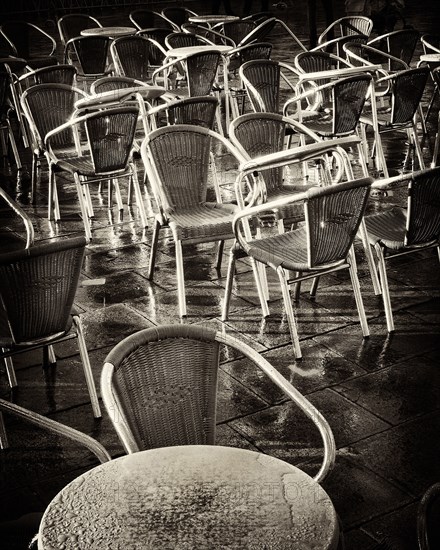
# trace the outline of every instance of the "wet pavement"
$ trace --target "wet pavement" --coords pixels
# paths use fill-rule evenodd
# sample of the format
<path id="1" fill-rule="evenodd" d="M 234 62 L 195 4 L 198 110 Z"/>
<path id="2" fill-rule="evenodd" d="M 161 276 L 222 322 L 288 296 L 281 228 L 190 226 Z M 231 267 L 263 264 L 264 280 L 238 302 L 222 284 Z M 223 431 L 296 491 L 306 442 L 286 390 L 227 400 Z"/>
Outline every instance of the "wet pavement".
<path id="1" fill-rule="evenodd" d="M 347 272 L 322 278 L 315 300 L 308 296 L 306 283 L 295 307 L 304 359 L 295 361 L 276 277 L 269 276 L 271 316 L 263 320 L 249 262 L 239 259 L 228 321 L 222 324 L 220 317 L 224 293 L 227 258 L 225 254 L 220 273 L 215 270 L 215 245 L 208 244 L 184 247 L 188 316 L 184 322 L 224 330 L 242 339 L 260 352 L 323 413 L 333 430 L 337 447 L 336 467 L 323 484 L 341 518 L 348 550 L 367 550 L 389 535 L 402 550 L 416 549 L 415 522 L 417 503 L 426 489 L 440 478 L 440 463 L 437 452 L 440 427 L 440 274 L 437 253 L 433 250 L 395 259 L 389 266 L 390 293 L 395 317 L 395 332 L 388 335 L 381 299 L 374 294 L 361 243 L 356 243 L 361 285 L 371 336 L 363 340 Z M 93 190 L 93 201 L 96 208 L 92 241 L 87 250 L 75 304 L 82 313 L 86 340 L 97 385 L 105 357 L 116 343 L 137 330 L 163 323 L 179 323 L 173 246 L 165 230 L 161 236 L 154 281 L 147 280 L 154 206 L 149 211 L 149 228 L 142 230 L 136 208 L 124 210 L 123 221 L 106 209 L 106 197 Z M 217 443 L 265 452 L 315 473 L 321 457 L 320 436 L 268 380 L 261 378 L 244 358 L 223 354 L 220 374 Z M 25 515 L 42 511 L 59 490 L 84 471 L 97 464 L 93 456 L 75 445 L 14 420 L 6 419 L 11 448 L 0 453 L 1 519 L 12 522 Z M 40 353 L 25 354 L 14 359 L 19 388 L 11 395 L 4 370 L 0 370 L 0 396 L 78 429 L 98 439 L 114 457 L 124 454 L 107 415 L 94 421 L 74 340 L 56 346 L 57 366 L 42 370 Z M 46 221 L 47 171 L 44 166 L 38 188 L 36 205 L 29 204 L 30 152 L 22 151 L 26 169 L 17 177 L 15 169 L 4 162 L 0 177 L 0 184 L 23 205 L 34 223 L 37 240 L 76 234 L 83 229 L 74 185 L 67 180 L 60 184 L 61 223 L 55 224 Z M 2 210 L 1 244 L 13 248 L 22 230 L 19 223 Z M 407 142 L 402 135 L 396 141 L 386 140 L 386 153 L 394 171 L 401 171 Z M 428 122 L 428 136 L 423 142 L 425 159 L 429 163 L 436 127 L 437 107 Z M 398 192 L 392 196 L 371 199 L 369 209 L 374 212 L 403 200 Z M 234 167 L 225 155 L 221 175 L 225 183 L 234 182 Z M 289 56 L 282 38 L 277 41 L 280 58 Z M 6 538 L 10 548 L 21 548 L 18 537 Z M 418 22 L 426 32 L 431 21 L 422 17 Z M 205 12 L 196 1 L 190 6 L 196 11 Z M 287 19 L 293 15 L 283 10 L 276 14 Z M 23 525 L 15 530 L 25 535 Z M 112 22 L 114 14 L 102 20 Z M 425 103 L 431 90 L 428 86 Z"/>

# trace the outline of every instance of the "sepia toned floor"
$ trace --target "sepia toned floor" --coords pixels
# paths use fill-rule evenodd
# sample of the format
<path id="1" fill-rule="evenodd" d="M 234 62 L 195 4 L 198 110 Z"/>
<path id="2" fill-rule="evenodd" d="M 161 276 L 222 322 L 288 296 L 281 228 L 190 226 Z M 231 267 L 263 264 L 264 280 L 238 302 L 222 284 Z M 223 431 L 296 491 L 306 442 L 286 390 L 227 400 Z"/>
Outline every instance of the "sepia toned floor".
<path id="1" fill-rule="evenodd" d="M 395 332 L 388 335 L 381 299 L 374 294 L 361 244 L 355 243 L 361 285 L 371 336 L 363 340 L 347 272 L 321 279 L 316 299 L 309 298 L 305 284 L 299 302 L 295 305 L 304 359 L 295 362 L 277 280 L 269 274 L 271 316 L 263 320 L 249 262 L 240 260 L 228 322 L 220 322 L 228 254 L 224 255 L 221 272 L 214 268 L 215 245 L 185 246 L 184 257 L 188 315 L 184 322 L 223 330 L 245 341 L 265 357 L 323 413 L 333 430 L 337 447 L 336 466 L 323 485 L 341 518 L 347 550 L 368 550 L 388 536 L 403 550 L 416 549 L 415 520 L 418 502 L 426 489 L 440 478 L 439 444 L 440 420 L 440 274 L 438 256 L 433 250 L 401 258 L 389 263 L 390 292 L 395 318 Z M 150 224 L 145 232 L 140 226 L 137 209 L 125 209 L 122 221 L 115 210 L 107 211 L 105 194 L 92 193 L 96 210 L 92 242 L 88 246 L 75 304 L 81 312 L 92 366 L 97 386 L 105 357 L 116 343 L 137 330 L 159 324 L 179 323 L 173 243 L 165 230 L 161 237 L 154 282 L 146 279 L 154 209 L 144 193 Z M 321 445 L 319 436 L 268 380 L 260 378 L 242 358 L 225 355 L 220 370 L 217 443 L 261 451 L 299 466 L 309 473 L 315 472 L 320 459 Z M 34 513 L 41 512 L 60 489 L 84 471 L 96 465 L 94 456 L 70 443 L 6 417 L 10 448 L 0 452 L 1 532 L 7 548 L 22 548 L 27 534 L 20 517 L 31 523 Z M 98 439 L 114 457 L 124 454 L 106 412 L 101 420 L 94 421 L 74 340 L 56 347 L 57 366 L 43 370 L 39 353 L 25 354 L 14 359 L 19 387 L 11 393 L 4 370 L 0 365 L 0 396 L 78 429 Z M 43 165 L 35 206 L 29 203 L 30 153 L 21 149 L 25 167 L 20 173 L 4 159 L 0 173 L 0 185 L 23 206 L 32 219 L 38 241 L 83 232 L 75 188 L 67 179 L 60 187 L 61 222 L 55 225 L 46 220 L 47 170 Z M 0 245 L 3 251 L 19 246 L 23 231 L 20 223 L 1 205 Z M 397 140 L 386 139 L 386 152 L 394 173 L 402 170 L 407 142 L 402 134 Z M 434 15 L 434 1 L 426 3 L 428 12 L 421 14 L 409 0 L 407 18 L 423 32 L 432 32 L 429 8 Z M 275 6 L 276 16 L 282 18 L 305 40 L 305 0 L 295 28 L 290 2 L 285 10 Z M 437 122 L 437 107 L 428 122 L 428 136 L 423 139 L 423 151 L 429 164 Z M 378 211 L 402 200 L 402 193 L 371 198 L 369 212 Z M 127 9 L 94 14 L 104 22 L 128 23 Z M 224 183 L 234 183 L 234 167 L 225 156 L 221 173 Z M 277 53 L 286 60 L 292 55 L 282 37 L 277 40 Z M 187 2 L 194 11 L 209 13 L 209 7 L 199 2 Z M 335 2 L 335 16 L 343 16 L 343 1 Z M 46 26 L 56 38 L 53 21 L 46 20 Z M 322 15 L 319 10 L 318 27 L 323 28 Z M 240 14 L 241 2 L 231 3 Z M 424 104 L 433 90 L 428 87 Z"/>

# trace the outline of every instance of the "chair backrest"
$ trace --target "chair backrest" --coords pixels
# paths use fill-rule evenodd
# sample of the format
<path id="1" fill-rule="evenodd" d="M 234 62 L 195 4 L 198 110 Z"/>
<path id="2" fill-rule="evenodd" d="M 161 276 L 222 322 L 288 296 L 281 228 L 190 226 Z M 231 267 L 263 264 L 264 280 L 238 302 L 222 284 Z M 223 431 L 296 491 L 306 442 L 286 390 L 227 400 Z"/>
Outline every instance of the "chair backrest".
<path id="1" fill-rule="evenodd" d="M 217 51 L 207 51 L 193 54 L 185 58 L 185 67 L 188 85 L 189 97 L 209 95 L 212 91 L 214 83 L 216 79 L 221 59 L 221 54 Z"/>
<path id="2" fill-rule="evenodd" d="M 169 33 L 173 28 L 172 24 L 164 17 L 159 13 L 152 10 L 140 8 L 141 9 L 136 9 L 130 12 L 129 17 L 130 21 L 140 30 L 142 29 L 158 27 L 163 28 L 169 29 Z"/>
<path id="3" fill-rule="evenodd" d="M 115 424 L 127 452 L 159 447 L 194 444 L 215 444 L 216 403 L 219 353 L 220 347 L 213 330 L 187 325 L 176 325 L 146 329 L 130 336 L 118 344 L 106 358 L 102 378 L 102 387 L 106 396 L 110 393 L 111 398 L 106 400 L 106 406 L 114 400 L 117 404 L 117 410 L 109 410 L 110 414 L 117 417 Z"/>
<path id="4" fill-rule="evenodd" d="M 412 120 L 418 109 L 430 72 L 429 67 L 420 67 L 409 69 L 396 73 L 393 79 L 393 84 L 391 89 L 392 99 L 391 123 L 396 125 L 403 124 L 401 125 L 409 124 Z"/>
<path id="5" fill-rule="evenodd" d="M 212 130 L 214 124 L 218 102 L 217 98 L 213 96 L 197 96 L 171 102 L 167 106 L 166 110 L 169 124 L 186 124 L 204 127 Z"/>
<path id="6" fill-rule="evenodd" d="M 10 339 L 13 345 L 65 332 L 67 328 L 71 310 L 78 284 L 86 243 L 85 237 L 76 237 L 53 242 L 35 245 L 25 250 L 0 255 L 0 318 L 0 327 L 8 332 L 1 334 L 1 341 Z"/>
<path id="7" fill-rule="evenodd" d="M 166 48 L 165 40 L 168 35 L 173 32 L 171 28 L 155 27 L 145 27 L 138 31 L 136 34 L 141 36 L 155 40 L 158 44 L 165 48 Z"/>
<path id="8" fill-rule="evenodd" d="M 422 44 L 423 50 L 425 54 L 436 53 L 440 53 L 440 35 L 427 34 L 423 34 L 420 38 Z"/>
<path id="9" fill-rule="evenodd" d="M 233 40 L 236 46 L 253 30 L 258 26 L 254 21 L 250 20 L 237 20 L 235 21 L 228 21 L 221 24 L 217 30 L 221 30 L 223 34 Z"/>
<path id="10" fill-rule="evenodd" d="M 130 106 L 105 109 L 90 114 L 83 117 L 88 139 L 90 150 L 96 173 L 101 174 L 125 170 L 132 154 L 133 144 L 139 113 L 139 108 Z"/>
<path id="11" fill-rule="evenodd" d="M 200 36 L 210 41 L 211 43 L 221 45 L 229 45 L 235 47 L 235 43 L 231 39 L 227 37 L 223 34 L 217 31 L 203 25 L 199 24 L 191 23 L 187 22 L 187 23 L 182 24 L 181 28 L 183 32 Z"/>
<path id="12" fill-rule="evenodd" d="M 367 96 L 368 92 L 371 88 L 372 77 L 368 74 L 363 74 L 337 80 L 331 88 L 332 92 L 332 104 L 333 108 L 332 115 L 332 134 L 339 137 L 351 134 L 356 130 Z"/>
<path id="13" fill-rule="evenodd" d="M 296 55 L 294 59 L 294 66 L 302 73 L 310 73 L 333 70 L 337 70 L 339 61 L 338 57 L 329 52 L 317 51 L 309 51 L 307 52 L 301 52 Z"/>
<path id="14" fill-rule="evenodd" d="M 278 152 L 284 149 L 286 125 L 285 119 L 281 115 L 274 113 L 250 113 L 241 116 L 233 120 L 229 129 L 229 137 L 233 144 L 252 159 L 261 156 Z M 261 173 L 265 182 L 268 198 L 275 191 L 281 188 L 283 181 L 283 167 L 278 167 L 265 170 Z"/>
<path id="15" fill-rule="evenodd" d="M 39 57 L 51 56 L 54 52 L 56 47 L 56 42 L 51 36 L 35 24 L 24 21 L 15 20 L 17 21 L 8 21 L 3 23 L 0 28 L 2 33 L 8 41 L 12 44 L 15 49 L 17 56 L 25 59 L 29 59 Z"/>
<path id="16" fill-rule="evenodd" d="M 112 43 L 110 49 L 115 68 L 118 74 L 138 79 L 142 81 L 148 81 L 150 77 L 150 70 L 152 45 L 148 39 L 141 36 L 136 35 L 134 36 L 125 36 L 115 39 Z"/>
<path id="17" fill-rule="evenodd" d="M 440 167 L 417 172 L 411 179 L 408 186 L 408 200 L 407 223 L 405 238 L 405 246 L 415 246 L 430 243 L 438 243 L 440 238 Z"/>
<path id="18" fill-rule="evenodd" d="M 271 18 L 265 19 L 257 24 L 256 24 L 255 28 L 251 29 L 249 33 L 242 37 L 240 41 L 237 44 L 237 46 L 242 46 L 258 41 L 262 41 L 266 39 L 266 38 L 275 27 L 279 20 L 273 17 Z"/>
<path id="19" fill-rule="evenodd" d="M 417 44 L 420 38 L 420 33 L 415 29 L 408 28 L 394 31 L 379 36 L 368 42 L 368 45 L 370 45 L 377 49 L 384 51 L 405 62 L 409 66 L 411 63 L 415 50 Z M 389 68 L 392 70 L 399 70 L 399 67 L 395 67 L 393 63 L 391 63 Z"/>
<path id="20" fill-rule="evenodd" d="M 157 195 L 161 196 L 165 211 L 182 209 L 196 205 L 206 200 L 211 144 L 211 136 L 207 129 L 199 127 L 186 125 L 174 125 L 160 128 L 150 133 L 146 139 L 149 161 L 152 165 L 158 178 L 158 183 L 160 187 L 155 190 Z"/>
<path id="21" fill-rule="evenodd" d="M 72 14 L 67 14 L 59 18 L 57 22 L 57 26 L 62 44 L 64 45 L 72 38 L 80 36 L 82 30 L 90 28 L 102 27 L 102 24 L 95 18 L 87 14 L 79 13 L 70 13 Z"/>
<path id="22" fill-rule="evenodd" d="M 59 64 L 40 68 L 20 76 L 19 81 L 19 85 L 22 91 L 36 84 L 55 83 L 65 84 L 70 86 L 74 86 L 77 70 L 73 65 L 67 64 Z"/>
<path id="23" fill-rule="evenodd" d="M 373 22 L 371 18 L 364 16 L 356 16 L 352 15 L 343 17 L 333 22 L 327 30 L 326 28 L 325 34 L 328 34 L 329 29 L 337 30 L 340 36 L 347 36 L 359 34 L 370 36 L 373 28 Z"/>
<path id="24" fill-rule="evenodd" d="M 367 177 L 362 179 L 319 188 L 313 188 L 307 191 L 307 198 L 304 204 L 308 239 L 307 262 L 310 269 L 324 265 L 337 263 L 345 260 L 353 243 L 367 205 L 372 179 Z"/>
<path id="25" fill-rule="evenodd" d="M 75 109 L 75 102 L 86 95 L 77 88 L 64 84 L 49 83 L 36 85 L 23 92 L 21 100 L 26 117 L 29 122 L 32 134 L 37 146 L 42 150 L 44 147 L 44 138 L 48 132 L 65 123 L 72 117 Z M 52 147 L 73 145 L 74 139 L 72 132 L 69 129 L 56 135 L 52 143 Z"/>
<path id="26" fill-rule="evenodd" d="M 174 6 L 168 7 L 162 9 L 161 13 L 168 21 L 172 23 L 175 28 L 180 30 L 182 24 L 186 22 L 191 15 L 196 15 L 194 12 L 182 6 Z"/>
<path id="27" fill-rule="evenodd" d="M 162 65 L 166 57 L 166 53 L 167 47 L 165 43 L 165 39 L 170 33 L 170 29 L 160 28 L 154 28 L 150 29 L 142 29 L 136 33 L 137 36 L 141 36 L 148 40 L 150 44 L 149 61 L 150 66 L 154 67 L 158 67 Z"/>
<path id="28" fill-rule="evenodd" d="M 168 35 L 165 40 L 165 44 L 168 49 L 184 47 L 189 47 L 194 46 L 205 45 L 209 42 L 197 35 L 184 32 L 173 32 Z"/>
<path id="29" fill-rule="evenodd" d="M 254 43 L 239 47 L 237 51 L 229 56 L 229 65 L 228 67 L 229 71 L 236 71 L 240 66 L 248 61 L 259 59 L 270 59 L 272 48 L 272 44 L 269 42 L 254 42 Z"/>
<path id="30" fill-rule="evenodd" d="M 239 72 L 241 78 L 244 84 L 248 97 L 255 112 L 273 112 L 277 113 L 279 111 L 280 95 L 280 85 L 281 67 L 277 61 L 269 60 L 253 60 L 245 63 L 240 67 Z"/>
<path id="31" fill-rule="evenodd" d="M 90 93 L 95 94 L 104 93 L 104 92 L 136 87 L 141 86 L 146 84 L 141 81 L 130 77 L 122 76 L 110 76 L 106 77 L 103 77 L 93 82 L 90 87 Z"/>
<path id="32" fill-rule="evenodd" d="M 110 37 L 98 36 L 82 36 L 70 39 L 66 44 L 64 54 L 64 63 L 68 62 L 70 58 L 70 52 L 74 52 L 79 63 L 80 72 L 85 76 L 104 75 L 107 69 L 109 47 L 111 42 Z"/>

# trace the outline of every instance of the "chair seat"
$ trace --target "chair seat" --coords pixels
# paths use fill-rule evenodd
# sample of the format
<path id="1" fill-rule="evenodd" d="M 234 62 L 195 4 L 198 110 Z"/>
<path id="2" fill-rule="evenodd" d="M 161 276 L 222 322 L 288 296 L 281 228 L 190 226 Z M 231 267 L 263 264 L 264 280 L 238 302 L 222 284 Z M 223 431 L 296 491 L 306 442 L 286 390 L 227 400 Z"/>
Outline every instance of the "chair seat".
<path id="1" fill-rule="evenodd" d="M 396 207 L 388 211 L 364 217 L 370 244 L 374 245 L 379 242 L 384 246 L 393 250 L 398 250 L 404 247 L 404 240 L 406 232 L 406 224 L 407 220 L 406 209 Z"/>
<path id="2" fill-rule="evenodd" d="M 170 222 L 170 226 L 177 235 L 179 239 L 186 240 L 191 239 L 198 240 L 206 238 L 210 240 L 214 238 L 222 239 L 233 238 L 232 220 L 239 207 L 231 204 L 222 204 L 205 202 L 188 209 L 176 211 L 172 212 L 172 222 Z"/>

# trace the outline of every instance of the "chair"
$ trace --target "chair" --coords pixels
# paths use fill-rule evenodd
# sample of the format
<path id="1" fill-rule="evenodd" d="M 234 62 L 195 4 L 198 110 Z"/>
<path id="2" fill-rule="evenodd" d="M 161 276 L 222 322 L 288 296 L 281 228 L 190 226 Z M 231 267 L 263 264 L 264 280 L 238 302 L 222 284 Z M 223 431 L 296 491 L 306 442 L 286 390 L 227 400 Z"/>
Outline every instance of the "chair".
<path id="1" fill-rule="evenodd" d="M 335 443 L 330 427 L 319 411 L 282 376 L 272 366 L 265 358 L 245 343 L 226 334 L 203 327 L 191 325 L 163 325 L 149 329 L 142 330 L 126 338 L 116 345 L 106 358 L 101 377 L 101 388 L 104 402 L 116 431 L 128 454 L 145 449 L 177 445 L 216 444 L 216 405 L 217 383 L 221 347 L 234 350 L 251 362 L 254 367 L 269 377 L 275 385 L 311 419 L 320 432 L 324 446 L 324 456 L 319 470 L 314 477 L 315 482 L 321 482 L 332 469 L 335 455 Z"/>
<path id="2" fill-rule="evenodd" d="M 179 311 L 181 318 L 187 315 L 183 266 L 182 246 L 186 244 L 223 241 L 233 238 L 232 219 L 237 206 L 208 200 L 207 196 L 208 174 L 214 167 L 211 163 L 211 153 L 216 145 L 223 145 L 236 159 L 238 163 L 241 159 L 231 144 L 219 134 L 208 129 L 192 125 L 180 125 L 161 127 L 150 133 L 142 144 L 141 153 L 147 175 L 152 186 L 155 198 L 160 212 L 156 215 L 151 246 L 151 252 L 147 278 L 152 280 L 153 276 L 160 229 L 168 226 L 171 230 L 175 248 Z M 222 247 L 218 248 L 217 269 L 220 267 Z"/>
<path id="3" fill-rule="evenodd" d="M 1 299 L 0 318 L 0 358 L 6 359 L 7 373 L 11 387 L 15 387 L 17 383 L 11 359 L 13 355 L 34 349 L 43 348 L 44 354 L 44 363 L 56 363 L 51 346 L 68 339 L 77 337 L 80 354 L 93 411 L 95 417 L 99 418 L 101 414 L 81 321 L 79 314 L 72 309 L 87 241 L 84 237 L 76 237 L 32 246 L 28 249 L 7 253 L 0 255 L 0 295 Z"/>
<path id="4" fill-rule="evenodd" d="M 378 79 L 375 84 L 377 88 L 383 85 L 389 86 L 388 104 L 378 105 L 376 116 L 379 133 L 404 130 L 407 134 L 409 142 L 415 149 L 420 169 L 424 169 L 425 165 L 417 131 L 417 120 L 420 108 L 420 104 L 430 71 L 428 67 L 419 67 L 400 71 Z M 380 140 L 376 140 L 375 144 L 379 167 L 388 178 L 388 170 L 385 155 Z M 373 127 L 374 121 L 373 113 L 364 111 L 360 119 L 361 124 Z"/>
<path id="5" fill-rule="evenodd" d="M 435 483 L 428 488 L 422 497 L 417 510 L 417 524 L 418 546 L 419 550 L 433 550 L 440 546 L 440 533 L 439 529 L 440 521 L 440 483 Z"/>
<path id="6" fill-rule="evenodd" d="M 151 64 L 152 59 L 151 54 L 153 46 L 149 39 L 138 35 L 132 36 L 125 36 L 115 39 L 110 46 L 110 50 L 115 68 L 115 72 L 119 75 L 133 78 L 145 82 L 150 82 L 152 73 Z"/>
<path id="7" fill-rule="evenodd" d="M 239 74 L 242 81 L 252 108 L 256 112 L 266 112 L 279 113 L 281 97 L 283 94 L 292 95 L 295 91 L 295 86 L 298 76 L 298 72 L 291 66 L 283 62 L 271 60 L 257 59 L 244 63 L 239 69 Z"/>
<path id="8" fill-rule="evenodd" d="M 72 38 L 67 42 L 64 48 L 64 63 L 70 63 L 75 65 L 78 70 L 78 77 L 82 79 L 86 91 L 88 86 L 88 82 L 96 80 L 98 78 L 111 74 L 112 71 L 108 64 L 108 56 L 110 44 L 113 39 L 103 36 L 81 36 Z"/>
<path id="9" fill-rule="evenodd" d="M 0 28 L 0 33 L 12 47 L 15 56 L 26 59 L 28 65 L 32 68 L 37 68 L 49 65 L 57 64 L 57 59 L 55 55 L 56 43 L 52 37 L 35 24 L 29 22 L 16 20 L 3 23 Z"/>
<path id="10" fill-rule="evenodd" d="M 70 39 L 78 37 L 81 35 L 81 31 L 86 29 L 93 28 L 102 27 L 102 24 L 94 17 L 88 14 L 78 13 L 70 13 L 65 15 L 64 15 L 57 20 L 57 25 L 62 45 L 65 46 Z"/>
<path id="11" fill-rule="evenodd" d="M 48 132 L 67 122 L 72 116 L 75 110 L 75 102 L 85 96 L 82 91 L 67 84 L 48 83 L 35 85 L 24 91 L 21 97 L 22 110 L 28 125 L 32 151 L 32 177 L 31 202 L 34 203 L 38 176 L 38 170 L 41 158 L 47 155 L 44 139 Z M 66 153 L 73 145 L 73 141 L 64 134 L 60 134 L 57 143 L 52 145 L 59 151 L 59 154 Z M 49 215 L 51 210 L 49 206 Z"/>
<path id="12" fill-rule="evenodd" d="M 217 24 L 212 28 L 218 32 L 220 32 L 233 41 L 235 46 L 238 46 L 244 38 L 248 36 L 250 32 L 254 30 L 258 26 L 254 21 L 241 19 L 242 20 L 231 21 L 227 21 Z"/>
<path id="13" fill-rule="evenodd" d="M 394 331 L 394 324 L 386 271 L 386 260 L 406 254 L 414 253 L 424 249 L 436 247 L 440 259 L 440 168 L 436 167 L 411 174 L 376 181 L 372 188 L 384 190 L 399 182 L 408 182 L 408 196 L 406 208 L 397 207 L 365 217 L 365 221 L 369 243 L 375 250 L 377 257 L 377 265 L 379 272 L 388 332 Z"/>
<path id="14" fill-rule="evenodd" d="M 376 37 L 368 42 L 368 46 L 372 47 L 385 52 L 401 60 L 409 66 L 410 66 L 417 44 L 420 38 L 420 33 L 416 30 L 411 28 L 407 28 L 390 32 Z M 399 70 L 399 66 L 396 67 L 393 62 L 390 61 L 389 70 Z"/>
<path id="15" fill-rule="evenodd" d="M 189 34 L 194 34 L 202 37 L 210 41 L 211 43 L 219 45 L 229 45 L 235 48 L 235 44 L 233 40 L 222 33 L 200 24 L 192 23 L 187 22 L 181 25 L 182 31 Z"/>
<path id="16" fill-rule="evenodd" d="M 373 22 L 369 17 L 361 16 L 356 16 L 345 16 L 334 21 L 322 32 L 318 38 L 318 45 L 322 44 L 339 36 L 352 36 L 360 34 L 369 37 L 373 28 Z"/>
<path id="17" fill-rule="evenodd" d="M 183 23 L 187 22 L 190 16 L 198 16 L 195 12 L 189 9 L 182 6 L 173 6 L 162 9 L 161 14 L 172 26 L 176 31 L 180 31 Z"/>
<path id="18" fill-rule="evenodd" d="M 127 194 L 127 202 L 130 207 L 132 200 L 132 190 L 134 190 L 142 228 L 147 226 L 147 220 L 137 176 L 136 168 L 132 160 L 134 139 L 139 113 L 139 108 L 134 106 L 107 108 L 103 105 L 100 110 L 77 117 L 62 125 L 47 134 L 45 140 L 49 161 L 49 186 L 53 190 L 51 199 L 57 204 L 57 195 L 55 173 L 66 172 L 73 176 L 77 191 L 86 235 L 88 239 L 92 237 L 90 219 L 94 214 L 89 187 L 90 183 L 95 183 L 107 179 L 109 183 L 108 207 L 111 208 L 113 188 L 115 190 L 117 203 L 121 215 L 123 210 L 118 181 L 122 178 L 128 178 L 129 184 Z M 77 145 L 77 149 L 72 156 L 65 158 L 58 155 L 56 149 L 57 141 L 61 134 L 71 133 L 75 136 L 84 136 L 86 141 Z M 54 211 L 57 222 L 59 218 L 59 209 L 55 206 Z"/>
<path id="19" fill-rule="evenodd" d="M 161 14 L 152 10 L 141 8 L 130 11 L 129 18 L 136 28 L 140 30 L 148 28 L 164 28 L 170 30 L 167 32 L 171 32 L 175 28 L 172 23 Z"/>
<path id="20" fill-rule="evenodd" d="M 123 76 L 106 76 L 108 77 L 103 77 L 93 82 L 90 87 L 90 94 L 98 94 L 110 91 L 118 90 L 128 88 L 133 88 L 141 86 L 146 86 L 148 85 L 144 82 L 131 77 Z"/>
<path id="21" fill-rule="evenodd" d="M 294 193 L 288 196 L 262 204 L 243 208 L 234 218 L 233 225 L 235 235 L 242 252 L 250 258 L 252 263 L 258 262 L 275 270 L 278 276 L 282 291 L 284 307 L 288 320 L 294 355 L 297 360 L 302 357 L 297 327 L 289 291 L 289 286 L 308 279 L 313 279 L 343 269 L 349 269 L 361 326 L 364 337 L 368 336 L 369 332 L 357 275 L 356 262 L 352 245 L 363 218 L 372 181 L 370 177 L 323 187 L 313 187 L 301 193 Z M 252 234 L 249 225 L 251 219 L 294 204 L 303 204 L 305 223 L 300 227 L 280 234 L 265 236 L 261 232 Z M 301 153 L 307 150 L 303 147 L 257 158 L 241 166 L 236 185 L 238 187 L 243 177 L 247 177 L 252 173 L 289 165 L 293 162 L 301 161 Z M 234 273 L 236 252 L 232 248 L 228 270 L 222 320 L 227 320 Z M 313 144 L 309 154 L 312 156 L 321 144 Z M 315 282 L 312 286 L 312 296 L 316 290 Z M 267 307 L 263 311 L 263 315 L 268 315 Z M 322 148 L 318 154 L 325 154 Z"/>
<path id="22" fill-rule="evenodd" d="M 8 156 L 8 145 L 10 145 L 13 153 L 17 169 L 21 169 L 22 165 L 11 124 L 9 116 L 10 115 L 11 107 L 8 100 L 8 94 L 11 83 L 11 76 L 9 72 L 5 71 L 0 71 L 0 126 L 2 150 L 4 156 Z"/>

